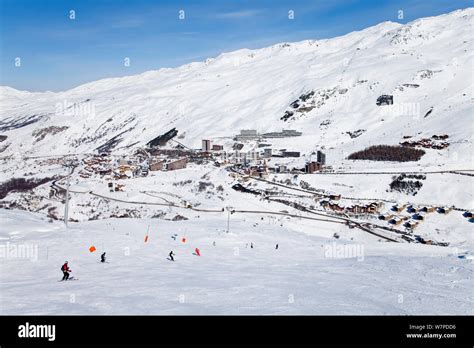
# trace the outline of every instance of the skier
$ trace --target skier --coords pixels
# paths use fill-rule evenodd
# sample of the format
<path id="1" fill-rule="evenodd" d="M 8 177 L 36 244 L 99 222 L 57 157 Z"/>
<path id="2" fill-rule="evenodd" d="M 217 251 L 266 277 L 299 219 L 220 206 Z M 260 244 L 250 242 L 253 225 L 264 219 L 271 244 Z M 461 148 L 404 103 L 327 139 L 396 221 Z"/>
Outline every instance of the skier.
<path id="1" fill-rule="evenodd" d="M 62 273 L 63 271 L 63 276 L 62 280 L 68 280 L 70 275 L 69 272 L 71 272 L 71 271 L 68 266 L 68 261 L 65 261 L 65 262 L 61 268 Z"/>
<path id="2" fill-rule="evenodd" d="M 216 246 L 216 242 L 214 240 L 213 242 L 213 246 Z"/>
<path id="3" fill-rule="evenodd" d="M 101 256 L 101 262 L 104 263 L 106 262 L 106 256 L 105 258 L 106 252 L 104 252 Z"/>
<path id="4" fill-rule="evenodd" d="M 252 249 L 253 247 L 253 241 L 250 246 Z"/>
<path id="5" fill-rule="evenodd" d="M 279 245 L 277 243 L 275 249 L 278 250 Z"/>
<path id="6" fill-rule="evenodd" d="M 174 251 L 170 251 L 169 255 L 170 261 L 174 261 L 174 257 L 172 256 L 176 255 L 172 252 Z"/>

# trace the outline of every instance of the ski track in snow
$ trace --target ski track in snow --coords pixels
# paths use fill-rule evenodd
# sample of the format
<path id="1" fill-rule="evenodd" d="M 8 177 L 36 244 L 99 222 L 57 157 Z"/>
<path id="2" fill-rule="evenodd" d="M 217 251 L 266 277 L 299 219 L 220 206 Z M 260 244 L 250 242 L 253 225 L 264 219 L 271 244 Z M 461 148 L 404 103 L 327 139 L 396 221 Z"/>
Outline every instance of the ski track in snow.
<path id="1" fill-rule="evenodd" d="M 50 223 L 40 216 L 24 212 L 0 211 L 2 226 L 1 237 L 16 245 L 38 246 L 38 260 L 6 257 L 1 259 L 1 314 L 401 314 L 473 314 L 472 279 L 472 260 L 458 258 L 455 249 L 421 245 L 386 243 L 364 243 L 363 258 L 329 258 L 325 247 L 334 245 L 357 244 L 349 241 L 335 241 L 298 232 L 286 227 L 277 228 L 263 224 L 253 227 L 262 220 L 232 217 L 230 234 L 225 233 L 226 221 L 224 217 L 207 218 L 205 225 L 199 219 L 176 222 L 151 219 L 147 220 L 120 219 L 78 223 L 67 229 L 59 222 Z M 64 260 L 68 260 L 74 276 L 80 280 L 72 282 L 56 282 L 63 277 L 59 269 Z M 103 264 L 99 262 L 101 252 L 106 250 L 109 263 Z M 17 239 L 9 240 L 11 230 L 21 231 Z M 176 254 L 174 262 L 167 261 L 167 255 L 171 249 Z M 150 224 L 149 242 L 143 241 Z M 92 244 L 98 249 L 91 254 L 88 249 Z M 202 256 L 192 255 L 197 246 Z M 175 233 L 179 234 L 176 241 L 170 237 Z M 187 239 L 186 244 L 180 241 L 184 235 Z M 250 241 L 256 246 L 251 250 Z M 274 250 L 277 242 L 280 249 Z"/>

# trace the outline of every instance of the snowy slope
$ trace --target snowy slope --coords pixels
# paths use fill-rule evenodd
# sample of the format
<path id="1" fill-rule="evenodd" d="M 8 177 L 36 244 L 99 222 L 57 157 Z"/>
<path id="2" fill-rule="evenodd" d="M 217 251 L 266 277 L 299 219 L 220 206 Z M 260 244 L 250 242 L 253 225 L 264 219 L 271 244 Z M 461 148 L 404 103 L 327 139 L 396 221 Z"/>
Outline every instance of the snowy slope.
<path id="1" fill-rule="evenodd" d="M 198 221 L 169 222 L 161 220 L 137 220 L 129 219 L 87 222 L 65 229 L 59 222 L 49 223 L 44 219 L 28 213 L 0 210 L 0 222 L 4 228 L 0 233 L 3 247 L 7 242 L 16 247 L 32 248 L 28 259 L 12 255 L 1 258 L 0 314 L 287 314 L 474 314 L 472 291 L 473 284 L 472 257 L 457 249 L 392 243 L 362 244 L 331 240 L 299 233 L 287 226 L 276 228 L 270 222 L 232 217 L 230 234 L 225 232 L 226 220 L 218 217 L 208 218 L 206 226 Z M 66 259 L 78 281 L 58 282 L 62 275 L 59 268 Z M 104 250 L 110 263 L 100 264 L 99 257 Z M 176 262 L 170 262 L 166 258 L 170 250 L 174 250 Z M 144 242 L 148 224 L 150 228 L 148 243 Z M 201 256 L 192 255 L 196 247 L 200 249 Z M 92 254 L 88 249 L 92 244 L 98 249 Z M 181 242 L 181 237 L 187 237 L 186 243 Z"/>
<path id="2" fill-rule="evenodd" d="M 241 129 L 256 129 L 261 132 L 290 128 L 303 131 L 303 136 L 297 139 L 297 150 L 307 153 L 323 145 L 327 148 L 331 164 L 338 163 L 355 149 L 361 149 L 370 144 L 386 143 L 397 144 L 404 135 L 430 136 L 434 134 L 450 134 L 450 153 L 434 151 L 421 159 L 421 163 L 465 164 L 471 157 L 469 149 L 472 143 L 472 25 L 474 9 L 470 8 L 435 17 L 419 19 L 406 25 L 388 22 L 332 39 L 280 44 L 256 50 L 244 49 L 219 55 L 204 62 L 193 63 L 173 69 L 162 69 L 128 77 L 108 79 L 92 82 L 64 92 L 31 93 L 4 87 L 0 88 L 0 134 L 8 137 L 1 145 L 2 155 L 45 155 L 90 152 L 112 139 L 116 140 L 115 151 L 129 152 L 128 146 L 140 146 L 174 127 L 185 137 L 179 141 L 190 147 L 200 147 L 201 138 L 220 137 L 228 150 L 232 144 L 231 137 Z M 314 109 L 296 113 L 287 122 L 281 119 L 287 110 L 292 110 L 290 104 L 303 94 L 312 91 L 316 94 L 306 103 Z M 374 102 L 380 94 L 394 94 L 395 106 L 377 107 Z M 293 139 L 280 139 L 275 145 L 291 149 L 296 147 Z M 352 139 L 346 132 L 354 132 L 360 129 L 365 132 Z M 433 107 L 428 118 L 423 116 Z"/>

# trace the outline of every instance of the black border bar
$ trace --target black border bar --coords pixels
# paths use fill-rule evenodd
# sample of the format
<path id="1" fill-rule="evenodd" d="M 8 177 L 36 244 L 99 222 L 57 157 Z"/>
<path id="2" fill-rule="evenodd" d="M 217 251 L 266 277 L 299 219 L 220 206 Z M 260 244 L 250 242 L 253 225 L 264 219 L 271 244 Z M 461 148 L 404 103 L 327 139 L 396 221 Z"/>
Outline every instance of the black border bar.
<path id="1" fill-rule="evenodd" d="M 328 345 L 358 345 L 379 344 L 421 346 L 432 346 L 441 345 L 474 347 L 473 316 L 0 316 L 0 346 L 4 348 L 19 346 L 65 346 L 78 345 L 89 346 L 118 345 L 122 344 L 135 346 L 152 345 L 165 345 L 172 347 L 183 343 L 189 346 L 212 345 L 224 346 L 237 344 L 278 345 L 282 344 L 287 346 L 323 344 Z M 50 341 L 46 338 L 19 338 L 19 325 L 25 325 L 28 321 L 29 325 L 55 325 L 55 341 Z M 410 338 L 406 334 L 420 334 L 425 336 Z M 451 337 L 438 337 L 446 335 Z"/>

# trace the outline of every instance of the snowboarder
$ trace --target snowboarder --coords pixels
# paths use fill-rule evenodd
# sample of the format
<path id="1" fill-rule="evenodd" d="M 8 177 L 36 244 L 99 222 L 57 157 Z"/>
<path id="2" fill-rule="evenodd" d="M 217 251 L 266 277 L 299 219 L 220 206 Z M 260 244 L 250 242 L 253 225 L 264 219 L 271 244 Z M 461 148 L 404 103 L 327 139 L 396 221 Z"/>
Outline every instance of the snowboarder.
<path id="1" fill-rule="evenodd" d="M 101 262 L 104 263 L 106 262 L 106 256 L 105 258 L 106 252 L 104 252 L 101 256 Z"/>
<path id="2" fill-rule="evenodd" d="M 70 275 L 69 272 L 71 272 L 71 271 L 68 266 L 68 261 L 65 261 L 65 262 L 61 268 L 62 273 L 63 271 L 63 276 L 62 280 L 68 280 Z"/>
<path id="3" fill-rule="evenodd" d="M 169 255 L 170 261 L 174 261 L 174 257 L 172 256 L 176 255 L 172 252 L 174 251 L 170 251 Z"/>

